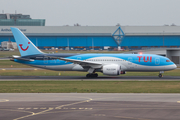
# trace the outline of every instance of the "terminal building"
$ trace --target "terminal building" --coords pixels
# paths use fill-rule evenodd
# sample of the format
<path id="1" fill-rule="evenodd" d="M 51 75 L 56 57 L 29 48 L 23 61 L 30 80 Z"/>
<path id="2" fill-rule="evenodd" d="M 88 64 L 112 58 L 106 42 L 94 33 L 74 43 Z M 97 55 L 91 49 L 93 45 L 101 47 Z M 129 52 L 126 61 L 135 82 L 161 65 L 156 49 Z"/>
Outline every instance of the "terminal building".
<path id="1" fill-rule="evenodd" d="M 11 31 L 10 27 L 16 27 L 20 29 L 38 48 L 43 49 L 50 49 L 54 48 L 59 49 L 66 49 L 75 50 L 73 49 L 82 50 L 92 50 L 90 49 L 100 50 L 107 49 L 112 50 L 116 50 L 119 48 L 133 50 L 156 48 L 180 48 L 180 26 L 174 26 L 176 25 L 168 26 L 111 26 L 78 26 L 80 25 L 74 26 L 45 26 L 45 19 L 32 19 L 30 15 L 16 14 L 11 14 L 5 13 L 7 14 L 0 14 L 0 43 L 7 41 L 11 42 L 15 42 L 13 37 Z"/>
<path id="2" fill-rule="evenodd" d="M 54 48 L 59 49 L 68 49 L 72 50 L 79 49 L 91 50 L 92 49 L 99 50 L 108 49 L 106 48 L 113 49 L 118 49 L 118 47 L 125 49 L 134 50 L 143 49 L 147 49 L 154 48 L 152 49 L 161 48 L 180 48 L 180 26 L 120 26 L 65 26 L 12 26 L 19 28 L 38 48 L 43 49 L 50 49 Z M 10 28 L 11 26 L 0 26 L 0 43 L 4 41 L 8 41 L 15 42 Z"/>
<path id="3" fill-rule="evenodd" d="M 15 14 L 11 14 L 7 13 L 5 14 L 0 14 L 0 26 L 45 26 L 45 19 L 31 19 L 30 15 Z"/>

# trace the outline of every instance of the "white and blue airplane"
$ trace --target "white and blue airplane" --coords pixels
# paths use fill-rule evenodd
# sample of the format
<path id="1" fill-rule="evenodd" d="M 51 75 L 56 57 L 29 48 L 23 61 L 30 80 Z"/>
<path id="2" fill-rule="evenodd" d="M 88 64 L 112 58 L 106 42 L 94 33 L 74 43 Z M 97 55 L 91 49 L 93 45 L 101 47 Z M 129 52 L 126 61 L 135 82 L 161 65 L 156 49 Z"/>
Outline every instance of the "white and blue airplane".
<path id="1" fill-rule="evenodd" d="M 150 72 L 159 72 L 159 77 L 161 78 L 164 71 L 172 70 L 177 68 L 177 66 L 169 59 L 165 57 L 157 55 L 149 54 L 69 54 L 71 53 L 63 54 L 48 54 L 44 53 L 37 48 L 18 28 L 11 28 L 11 30 L 13 34 L 19 50 L 21 55 L 22 56 L 13 56 L 12 60 L 16 62 L 36 67 L 53 70 L 60 71 L 82 71 L 87 72 L 89 73 L 85 76 L 89 78 L 92 77 L 98 77 L 98 74 L 95 72 L 102 72 L 104 75 L 117 76 L 121 74 L 125 74 L 127 70 L 128 71 Z"/>

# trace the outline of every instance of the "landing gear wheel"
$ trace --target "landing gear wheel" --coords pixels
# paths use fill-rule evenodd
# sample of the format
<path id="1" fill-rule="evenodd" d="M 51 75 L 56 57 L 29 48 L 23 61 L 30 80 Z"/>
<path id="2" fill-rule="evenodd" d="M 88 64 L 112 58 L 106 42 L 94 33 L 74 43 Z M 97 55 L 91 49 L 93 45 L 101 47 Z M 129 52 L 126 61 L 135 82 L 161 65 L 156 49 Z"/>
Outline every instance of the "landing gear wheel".
<path id="1" fill-rule="evenodd" d="M 96 73 L 94 74 L 87 74 L 86 77 L 89 78 L 94 78 L 98 77 L 98 74 Z"/>
<path id="2" fill-rule="evenodd" d="M 161 74 L 159 74 L 158 77 L 161 78 L 164 76 Z"/>
<path id="3" fill-rule="evenodd" d="M 86 77 L 89 78 L 90 76 L 90 74 L 87 74 Z"/>

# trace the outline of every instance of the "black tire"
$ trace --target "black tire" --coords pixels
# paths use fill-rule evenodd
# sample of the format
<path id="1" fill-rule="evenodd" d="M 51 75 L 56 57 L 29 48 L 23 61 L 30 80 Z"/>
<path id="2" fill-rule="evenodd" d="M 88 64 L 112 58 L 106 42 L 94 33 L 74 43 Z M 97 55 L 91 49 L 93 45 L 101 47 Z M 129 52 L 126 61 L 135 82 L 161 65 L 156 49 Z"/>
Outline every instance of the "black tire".
<path id="1" fill-rule="evenodd" d="M 86 77 L 89 78 L 94 78 L 98 77 L 98 74 L 87 74 Z"/>
<path id="2" fill-rule="evenodd" d="M 163 77 L 162 74 L 159 74 L 159 78 L 162 78 Z"/>
<path id="3" fill-rule="evenodd" d="M 90 74 L 87 74 L 86 77 L 89 78 L 90 76 Z"/>

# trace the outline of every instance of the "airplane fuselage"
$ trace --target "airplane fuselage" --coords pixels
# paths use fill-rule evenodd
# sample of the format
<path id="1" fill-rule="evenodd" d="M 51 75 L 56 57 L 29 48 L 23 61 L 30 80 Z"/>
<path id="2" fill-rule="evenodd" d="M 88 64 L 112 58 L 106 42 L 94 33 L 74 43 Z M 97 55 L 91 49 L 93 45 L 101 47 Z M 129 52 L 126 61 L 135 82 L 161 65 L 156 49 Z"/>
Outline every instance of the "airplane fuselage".
<path id="1" fill-rule="evenodd" d="M 116 64 L 120 66 L 122 71 L 163 71 L 172 70 L 176 68 L 176 65 L 167 58 L 162 56 L 149 54 L 139 55 L 141 54 L 39 54 L 41 55 L 37 55 L 25 56 L 21 58 L 32 59 L 34 60 L 32 61 L 26 61 L 15 59 L 14 60 L 14 61 L 32 66 L 38 67 L 46 69 L 56 70 L 61 71 L 88 71 L 89 68 L 83 67 L 81 65 L 72 63 L 73 62 L 67 62 L 63 60 L 55 59 L 51 58 L 51 56 L 54 57 L 58 57 L 77 60 L 94 62 L 95 63 L 102 63 L 102 67 L 104 65 L 112 64 Z M 95 70 L 98 71 L 100 71 L 100 69 Z"/>

